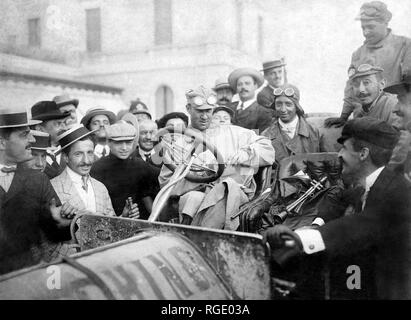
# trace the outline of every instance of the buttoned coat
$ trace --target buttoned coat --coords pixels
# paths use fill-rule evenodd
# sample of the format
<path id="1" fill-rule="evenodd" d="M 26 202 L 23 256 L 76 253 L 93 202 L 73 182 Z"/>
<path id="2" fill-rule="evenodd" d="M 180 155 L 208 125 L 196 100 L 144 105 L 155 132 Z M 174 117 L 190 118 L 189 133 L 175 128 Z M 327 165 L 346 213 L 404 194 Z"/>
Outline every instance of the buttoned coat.
<path id="1" fill-rule="evenodd" d="M 269 109 L 263 107 L 256 102 L 253 103 L 244 110 L 239 112 L 237 108 L 239 105 L 239 101 L 230 105 L 230 108 L 235 112 L 234 116 L 232 120 L 232 124 L 248 129 L 254 130 L 258 130 L 257 134 L 261 133 L 264 130 L 268 127 L 272 119 L 272 111 Z"/>
<path id="2" fill-rule="evenodd" d="M 320 152 L 322 148 L 320 147 L 321 143 L 319 131 L 308 123 L 303 117 L 299 117 L 299 123 L 295 135 L 292 139 L 287 139 L 281 131 L 279 123 L 276 118 L 271 124 L 261 135 L 270 139 L 275 151 L 276 161 L 278 162 L 287 157 L 302 153 L 313 153 Z"/>
<path id="3" fill-rule="evenodd" d="M 68 173 L 66 168 L 60 175 L 50 181 L 62 203 L 69 202 L 71 205 L 80 210 L 86 210 L 85 205 L 77 191 Z M 92 186 L 94 191 L 96 203 L 96 210 L 95 214 L 111 216 L 115 216 L 114 210 L 112 204 L 107 188 L 100 182 L 94 178 L 90 177 Z"/>

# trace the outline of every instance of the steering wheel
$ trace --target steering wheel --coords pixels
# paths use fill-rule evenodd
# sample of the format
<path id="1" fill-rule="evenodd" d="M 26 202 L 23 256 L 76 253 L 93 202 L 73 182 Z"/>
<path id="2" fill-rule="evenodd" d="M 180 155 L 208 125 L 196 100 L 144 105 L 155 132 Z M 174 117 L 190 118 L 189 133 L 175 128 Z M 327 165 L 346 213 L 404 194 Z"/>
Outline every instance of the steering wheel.
<path id="1" fill-rule="evenodd" d="M 194 140 L 193 146 L 191 150 L 185 151 L 188 154 L 193 155 L 197 149 L 201 146 L 201 151 L 209 150 L 214 156 L 217 161 L 217 171 L 204 166 L 194 164 L 185 177 L 188 181 L 199 183 L 208 183 L 217 180 L 222 174 L 225 168 L 224 160 L 221 154 L 214 145 L 207 141 L 200 133 L 188 128 L 184 129 L 171 127 L 166 127 L 158 131 L 157 136 L 159 143 L 155 146 L 158 148 L 156 153 L 161 157 L 165 166 L 174 172 L 178 165 L 174 160 L 169 157 L 166 158 L 166 150 L 164 150 L 165 146 L 163 143 L 167 143 L 164 138 L 168 135 L 179 134 Z M 208 171 L 209 175 L 200 175 L 195 172 Z"/>

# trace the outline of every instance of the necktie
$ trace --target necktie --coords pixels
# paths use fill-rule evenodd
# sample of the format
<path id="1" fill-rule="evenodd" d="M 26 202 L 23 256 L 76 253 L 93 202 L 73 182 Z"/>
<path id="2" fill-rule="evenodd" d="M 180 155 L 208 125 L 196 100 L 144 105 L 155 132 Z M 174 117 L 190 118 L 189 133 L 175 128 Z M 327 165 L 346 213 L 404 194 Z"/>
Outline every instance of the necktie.
<path id="1" fill-rule="evenodd" d="M 82 187 L 87 193 L 88 191 L 88 176 L 84 176 L 80 177 L 82 178 Z"/>
<path id="2" fill-rule="evenodd" d="M 105 146 L 102 151 L 102 157 L 105 157 L 107 153 L 106 150 Z"/>
<path id="3" fill-rule="evenodd" d="M 369 191 L 370 190 L 365 190 L 365 191 L 361 198 L 362 204 L 362 211 L 364 210 L 367 198 Z"/>
<path id="4" fill-rule="evenodd" d="M 146 159 L 146 162 L 151 162 L 151 153 L 147 153 L 143 155 L 145 156 Z"/>
<path id="5" fill-rule="evenodd" d="M 238 113 L 242 113 L 240 112 L 244 111 L 244 105 L 245 104 L 241 103 L 238 108 Z"/>
<path id="6" fill-rule="evenodd" d="M 5 173 L 9 173 L 17 171 L 16 170 L 16 166 L 11 166 L 9 167 L 5 166 L 1 168 L 1 171 Z"/>

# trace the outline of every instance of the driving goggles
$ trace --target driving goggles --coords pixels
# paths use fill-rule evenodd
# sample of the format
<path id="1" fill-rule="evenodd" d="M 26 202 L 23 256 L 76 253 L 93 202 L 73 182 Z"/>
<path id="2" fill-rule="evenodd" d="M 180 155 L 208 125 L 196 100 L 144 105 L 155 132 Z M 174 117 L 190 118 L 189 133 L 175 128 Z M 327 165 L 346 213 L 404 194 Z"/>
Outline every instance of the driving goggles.
<path id="1" fill-rule="evenodd" d="M 279 88 L 275 88 L 273 92 L 275 96 L 286 95 L 284 96 L 291 97 L 295 95 L 295 92 L 293 88 L 287 88 L 283 90 L 284 89 Z"/>
<path id="2" fill-rule="evenodd" d="M 203 106 L 201 105 L 207 104 L 213 106 L 215 106 L 217 103 L 217 98 L 214 96 L 212 95 L 207 98 L 206 99 L 202 97 L 198 96 L 194 97 L 192 100 L 193 103 L 198 106 Z"/>
<path id="3" fill-rule="evenodd" d="M 348 72 L 349 77 L 353 76 L 356 72 L 360 72 L 377 71 L 382 71 L 382 69 L 378 67 L 368 64 L 362 64 L 355 68 L 350 68 L 350 70 Z"/>

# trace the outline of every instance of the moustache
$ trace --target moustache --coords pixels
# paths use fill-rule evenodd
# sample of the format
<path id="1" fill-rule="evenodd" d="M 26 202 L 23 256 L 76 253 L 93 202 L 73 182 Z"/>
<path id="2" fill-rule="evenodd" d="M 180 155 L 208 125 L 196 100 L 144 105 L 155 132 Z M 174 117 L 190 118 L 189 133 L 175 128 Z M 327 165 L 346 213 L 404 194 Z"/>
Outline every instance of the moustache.
<path id="1" fill-rule="evenodd" d="M 240 93 L 250 92 L 246 89 L 242 89 L 241 91 L 240 89 Z"/>
<path id="2" fill-rule="evenodd" d="M 360 98 L 365 98 L 370 96 L 370 94 L 365 94 L 361 93 L 357 96 Z"/>

